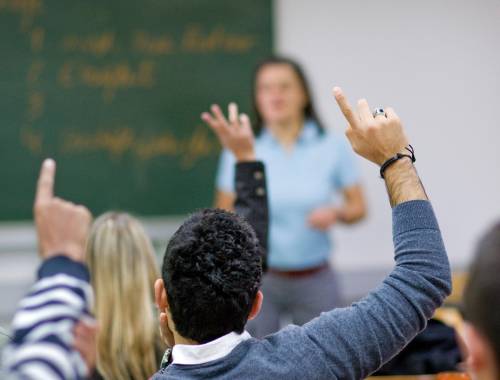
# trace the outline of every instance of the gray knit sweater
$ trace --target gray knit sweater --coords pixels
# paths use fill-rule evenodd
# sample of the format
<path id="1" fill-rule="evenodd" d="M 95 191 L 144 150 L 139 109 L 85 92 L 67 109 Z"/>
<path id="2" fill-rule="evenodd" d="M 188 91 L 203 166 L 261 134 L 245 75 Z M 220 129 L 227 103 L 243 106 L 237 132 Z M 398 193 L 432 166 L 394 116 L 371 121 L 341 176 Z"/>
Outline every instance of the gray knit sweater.
<path id="1" fill-rule="evenodd" d="M 155 375 L 154 380 L 182 379 L 363 379 L 395 355 L 426 326 L 427 321 L 451 290 L 450 268 L 437 222 L 430 203 L 426 201 L 409 201 L 393 208 L 393 237 L 395 249 L 395 268 L 382 284 L 363 299 L 350 307 L 337 309 L 322 314 L 302 327 L 290 326 L 261 340 L 252 338 L 239 344 L 225 357 L 211 362 L 195 365 L 172 364 Z"/>

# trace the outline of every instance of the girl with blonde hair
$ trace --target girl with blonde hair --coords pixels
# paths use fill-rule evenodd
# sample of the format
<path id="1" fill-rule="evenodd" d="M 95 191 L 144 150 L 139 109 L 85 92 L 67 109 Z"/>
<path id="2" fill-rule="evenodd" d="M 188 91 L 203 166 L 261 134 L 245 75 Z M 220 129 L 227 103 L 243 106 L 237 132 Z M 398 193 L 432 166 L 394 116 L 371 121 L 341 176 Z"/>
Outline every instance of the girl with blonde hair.
<path id="1" fill-rule="evenodd" d="M 91 275 L 92 285 L 95 292 L 95 315 L 98 323 L 97 342 L 97 367 L 92 379 L 121 380 L 143 380 L 149 378 L 158 370 L 163 350 L 157 323 L 157 318 L 154 308 L 153 285 L 159 274 L 153 248 L 149 238 L 141 225 L 136 219 L 125 213 L 110 212 L 102 215 L 95 221 L 90 232 L 87 247 L 87 261 Z"/>

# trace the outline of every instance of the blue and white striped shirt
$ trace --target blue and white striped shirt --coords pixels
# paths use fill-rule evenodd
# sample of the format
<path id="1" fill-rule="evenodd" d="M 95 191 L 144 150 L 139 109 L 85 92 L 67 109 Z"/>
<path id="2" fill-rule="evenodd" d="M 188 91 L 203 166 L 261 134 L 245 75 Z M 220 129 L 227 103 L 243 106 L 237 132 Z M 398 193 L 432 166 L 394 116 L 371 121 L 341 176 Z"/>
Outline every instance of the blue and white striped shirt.
<path id="1" fill-rule="evenodd" d="M 88 369 L 80 354 L 73 347 L 74 336 L 73 331 L 75 325 L 79 320 L 91 319 L 90 309 L 93 301 L 92 289 L 89 283 L 89 272 L 84 265 L 73 261 L 65 256 L 58 256 L 48 259 L 43 263 L 38 272 L 38 280 L 27 295 L 21 302 L 13 320 L 13 339 L 3 352 L 3 372 L 0 372 L 2 379 L 27 379 L 31 380 L 38 379 L 48 380 L 57 379 L 85 379 L 88 375 Z"/>

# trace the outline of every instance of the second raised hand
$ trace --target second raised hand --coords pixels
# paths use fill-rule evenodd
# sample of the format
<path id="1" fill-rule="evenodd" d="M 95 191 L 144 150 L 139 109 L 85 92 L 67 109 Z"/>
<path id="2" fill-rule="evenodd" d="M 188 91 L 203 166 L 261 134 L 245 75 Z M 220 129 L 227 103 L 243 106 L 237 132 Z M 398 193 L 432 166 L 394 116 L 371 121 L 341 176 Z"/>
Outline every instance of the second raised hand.
<path id="1" fill-rule="evenodd" d="M 43 163 L 40 172 L 34 205 L 34 216 L 38 239 L 40 255 L 44 259 L 59 255 L 63 255 L 80 262 L 85 261 L 85 245 L 92 217 L 89 211 L 86 207 L 80 205 L 76 205 L 60 198 L 54 197 L 54 188 L 56 165 L 52 159 L 46 159 Z"/>
<path id="2" fill-rule="evenodd" d="M 204 112 L 201 116 L 202 120 L 213 130 L 222 146 L 231 151 L 239 162 L 246 161 L 255 161 L 254 141 L 254 137 L 249 117 L 245 114 L 239 114 L 238 107 L 235 103 L 230 103 L 228 107 L 228 112 L 229 122 L 225 117 L 219 105 L 211 105 L 211 112 Z"/>
<path id="3" fill-rule="evenodd" d="M 336 100 L 349 125 L 346 131 L 346 135 L 350 142 L 355 152 L 367 159 L 379 165 L 381 165 L 389 158 L 400 152 L 404 152 L 404 148 L 408 145 L 408 140 L 404 132 L 401 121 L 392 108 L 385 108 L 385 115 L 374 117 L 366 100 L 367 99 L 359 99 L 357 107 L 357 113 L 353 110 L 343 92 L 339 87 L 335 87 L 333 91 Z"/>

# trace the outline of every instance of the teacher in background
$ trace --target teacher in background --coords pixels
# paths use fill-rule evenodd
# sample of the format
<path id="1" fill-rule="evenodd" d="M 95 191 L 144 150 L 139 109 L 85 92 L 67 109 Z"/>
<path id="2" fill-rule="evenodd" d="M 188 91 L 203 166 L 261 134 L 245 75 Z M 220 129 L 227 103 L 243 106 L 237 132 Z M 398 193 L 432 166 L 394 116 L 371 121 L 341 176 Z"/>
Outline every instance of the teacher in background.
<path id="1" fill-rule="evenodd" d="M 301 67 L 290 59 L 275 57 L 264 61 L 257 66 L 254 76 L 253 95 L 256 133 L 256 156 L 265 163 L 268 177 L 268 194 L 270 209 L 270 229 L 268 259 L 268 271 L 263 280 L 264 303 L 261 313 L 249 327 L 254 335 L 261 337 L 278 330 L 282 321 L 290 321 L 299 325 L 304 324 L 321 313 L 341 305 L 337 277 L 329 263 L 329 257 L 333 247 L 329 237 L 329 229 L 337 223 L 353 224 L 365 216 L 365 205 L 354 155 L 344 136 L 326 129 L 316 114 L 307 81 Z M 228 150 L 221 154 L 216 183 L 216 207 L 232 210 L 234 199 L 234 165 L 235 159 Z M 335 207 L 331 201 L 334 193 L 342 194 L 342 202 Z M 214 105 L 211 110 L 215 117 L 221 114 L 220 107 Z"/>

